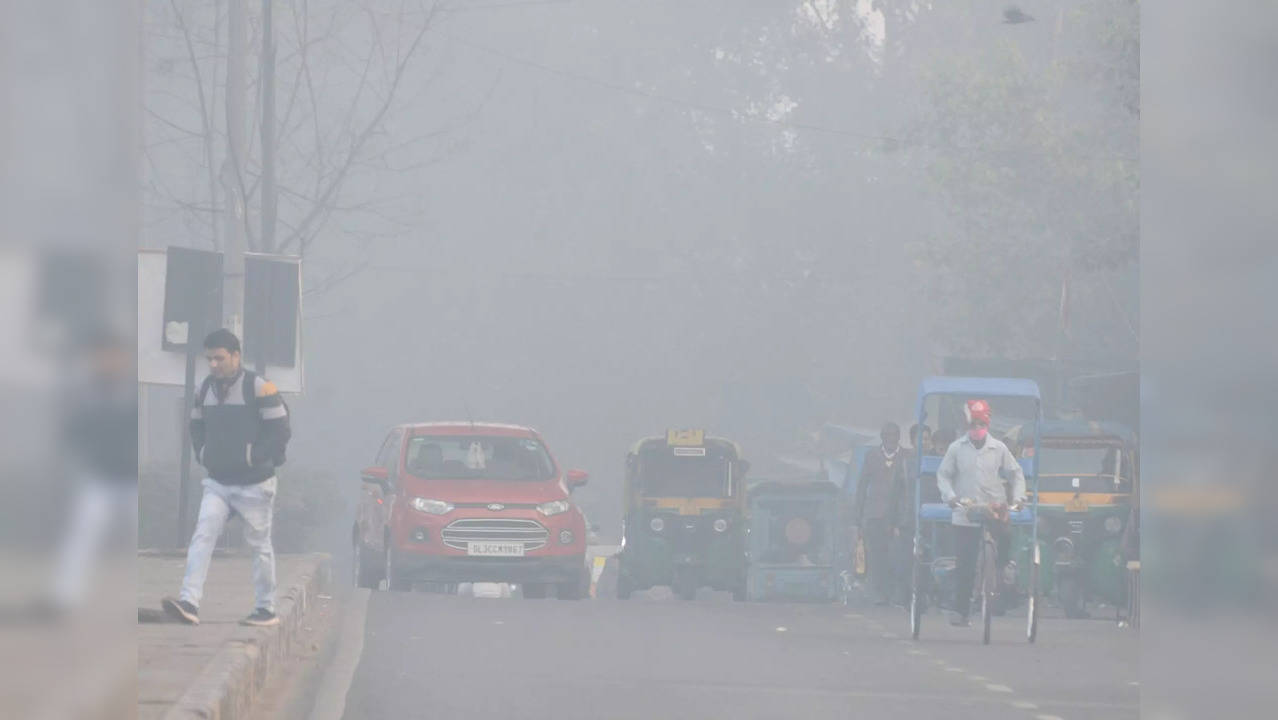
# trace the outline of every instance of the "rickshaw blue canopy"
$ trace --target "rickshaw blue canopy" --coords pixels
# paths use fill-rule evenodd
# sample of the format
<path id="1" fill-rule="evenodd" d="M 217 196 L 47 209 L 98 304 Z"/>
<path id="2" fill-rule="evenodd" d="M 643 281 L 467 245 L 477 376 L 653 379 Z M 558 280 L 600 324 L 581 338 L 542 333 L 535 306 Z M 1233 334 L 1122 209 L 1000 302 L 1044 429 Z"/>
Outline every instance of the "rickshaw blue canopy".
<path id="1" fill-rule="evenodd" d="M 995 397 L 1026 397 L 1041 402 L 1041 397 L 1038 385 L 1034 380 L 1019 378 L 998 378 L 943 376 L 932 376 L 924 379 L 920 385 L 918 397 L 918 407 L 921 415 L 924 408 L 923 403 L 929 395 L 953 395 Z"/>
<path id="2" fill-rule="evenodd" d="M 920 385 L 918 395 L 917 413 L 921 423 L 926 414 L 925 402 L 929 396 L 942 395 L 993 398 L 1004 397 L 1032 398 L 1041 410 L 1041 396 L 1038 384 L 1034 380 L 1022 378 L 1003 378 L 948 376 L 932 376 L 924 379 Z M 926 455 L 920 458 L 920 469 L 923 474 L 935 474 L 941 459 L 935 456 Z M 1020 462 L 1027 476 L 1036 474 L 1036 461 L 1024 457 Z"/>

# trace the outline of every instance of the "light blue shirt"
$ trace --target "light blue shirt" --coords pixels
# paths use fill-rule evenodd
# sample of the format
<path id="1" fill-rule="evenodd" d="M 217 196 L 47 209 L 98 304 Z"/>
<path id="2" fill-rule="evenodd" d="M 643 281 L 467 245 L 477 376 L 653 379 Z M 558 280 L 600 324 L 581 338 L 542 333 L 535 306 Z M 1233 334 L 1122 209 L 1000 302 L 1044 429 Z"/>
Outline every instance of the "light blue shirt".
<path id="1" fill-rule="evenodd" d="M 966 498 L 984 504 L 1007 501 L 1007 481 L 1011 481 L 1013 502 L 1024 502 L 1026 495 L 1026 483 L 1022 467 L 1004 443 L 991 435 L 987 436 L 984 445 L 978 449 L 966 433 L 948 447 L 937 472 L 937 483 L 943 502 Z M 965 509 L 955 508 L 952 517 L 953 525 L 974 526 L 979 524 L 968 520 Z"/>

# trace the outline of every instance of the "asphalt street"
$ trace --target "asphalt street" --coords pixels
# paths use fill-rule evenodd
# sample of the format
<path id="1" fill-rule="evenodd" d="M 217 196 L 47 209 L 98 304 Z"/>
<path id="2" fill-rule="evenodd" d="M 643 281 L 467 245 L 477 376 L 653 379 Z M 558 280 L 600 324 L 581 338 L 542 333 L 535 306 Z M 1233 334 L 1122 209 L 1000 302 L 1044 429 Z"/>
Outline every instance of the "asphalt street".
<path id="1" fill-rule="evenodd" d="M 1136 635 L 1110 621 L 1046 619 L 1035 646 L 1023 641 L 1024 616 L 997 618 L 992 645 L 982 646 L 978 628 L 951 628 L 939 614 L 927 614 L 919 642 L 909 640 L 905 612 L 888 608 L 735 603 L 725 594 L 703 592 L 696 602 L 639 595 L 627 602 L 608 598 L 580 601 L 493 599 L 378 591 L 361 597 L 348 632 L 359 634 L 346 688 L 344 717 L 350 720 L 389 718 L 734 718 L 1007 718 L 1014 719 L 1137 718 L 1139 695 Z"/>

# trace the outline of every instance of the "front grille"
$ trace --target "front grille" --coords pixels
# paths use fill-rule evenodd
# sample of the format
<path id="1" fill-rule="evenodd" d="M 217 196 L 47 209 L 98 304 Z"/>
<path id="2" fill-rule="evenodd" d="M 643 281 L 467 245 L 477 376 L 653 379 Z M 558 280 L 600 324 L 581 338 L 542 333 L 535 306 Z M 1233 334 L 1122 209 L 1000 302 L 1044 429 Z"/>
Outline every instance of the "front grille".
<path id="1" fill-rule="evenodd" d="M 441 531 L 441 539 L 445 546 L 466 551 L 468 542 L 502 542 L 519 541 L 523 542 L 525 551 L 535 550 L 545 546 L 549 536 L 548 530 L 537 521 L 525 519 L 472 518 L 455 520 Z"/>

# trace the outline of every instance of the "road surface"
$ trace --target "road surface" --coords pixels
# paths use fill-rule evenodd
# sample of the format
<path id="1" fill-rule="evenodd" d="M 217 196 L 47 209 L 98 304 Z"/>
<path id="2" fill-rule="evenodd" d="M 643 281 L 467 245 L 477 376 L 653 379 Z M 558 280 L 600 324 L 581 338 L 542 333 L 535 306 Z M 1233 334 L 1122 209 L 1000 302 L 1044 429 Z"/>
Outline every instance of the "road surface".
<path id="1" fill-rule="evenodd" d="M 1036 646 L 1023 641 L 1023 617 L 998 618 L 992 646 L 981 646 L 978 628 L 952 629 L 938 614 L 928 614 L 920 642 L 908 640 L 904 611 L 887 608 L 733 603 L 726 594 L 703 592 L 696 602 L 638 596 L 627 602 L 606 598 L 590 601 L 479 599 L 435 594 L 361 591 L 347 634 L 356 633 L 354 654 L 346 638 L 349 672 L 328 689 L 348 720 L 406 718 L 551 718 L 558 720 L 609 718 L 900 718 L 1049 720 L 1053 718 L 1137 718 L 1139 697 L 1136 636 L 1109 621 L 1045 619 Z"/>

